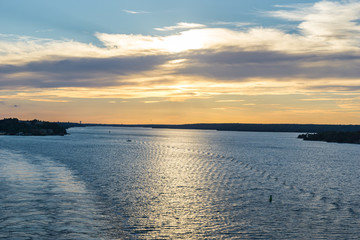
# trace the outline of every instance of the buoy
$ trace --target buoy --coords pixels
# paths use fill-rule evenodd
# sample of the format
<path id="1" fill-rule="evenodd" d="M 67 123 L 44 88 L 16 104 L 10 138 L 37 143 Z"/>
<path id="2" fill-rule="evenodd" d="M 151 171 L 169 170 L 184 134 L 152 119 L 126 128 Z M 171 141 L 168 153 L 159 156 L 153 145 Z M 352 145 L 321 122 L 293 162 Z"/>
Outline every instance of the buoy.
<path id="1" fill-rule="evenodd" d="M 270 204 L 272 201 L 272 195 L 270 195 L 269 200 Z"/>

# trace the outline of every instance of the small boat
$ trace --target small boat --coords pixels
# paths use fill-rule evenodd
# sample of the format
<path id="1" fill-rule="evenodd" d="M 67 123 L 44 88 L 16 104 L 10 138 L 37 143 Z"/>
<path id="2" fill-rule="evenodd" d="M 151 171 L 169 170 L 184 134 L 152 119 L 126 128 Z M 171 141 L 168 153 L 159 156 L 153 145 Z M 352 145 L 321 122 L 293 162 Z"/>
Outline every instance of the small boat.
<path id="1" fill-rule="evenodd" d="M 132 142 L 132 140 L 131 139 L 127 139 L 127 142 Z"/>

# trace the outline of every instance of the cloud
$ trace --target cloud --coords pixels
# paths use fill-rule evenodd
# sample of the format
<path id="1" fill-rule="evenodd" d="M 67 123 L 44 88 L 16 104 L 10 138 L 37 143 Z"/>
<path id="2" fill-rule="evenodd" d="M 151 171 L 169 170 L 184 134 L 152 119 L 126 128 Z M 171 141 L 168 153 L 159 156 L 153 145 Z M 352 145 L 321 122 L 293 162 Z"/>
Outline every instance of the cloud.
<path id="1" fill-rule="evenodd" d="M 232 26 L 240 28 L 240 27 L 244 27 L 254 25 L 253 23 L 247 22 L 230 22 L 221 21 L 212 23 L 213 25 L 228 26 Z"/>
<path id="2" fill-rule="evenodd" d="M 112 57 L 111 53 L 106 49 L 99 48 L 91 44 L 87 44 L 70 40 L 57 40 L 24 36 L 0 34 L 0 63 L 5 64 L 22 64 L 35 61 L 48 60 L 82 57 Z"/>
<path id="3" fill-rule="evenodd" d="M 131 14 L 145 14 L 150 12 L 142 11 L 135 11 L 131 10 L 123 9 L 124 12 Z"/>
<path id="4" fill-rule="evenodd" d="M 62 60 L 48 60 L 32 62 L 22 65 L 0 65 L 0 87 L 22 86 L 39 88 L 60 87 L 79 87 L 83 86 L 90 87 L 110 86 L 126 84 L 126 77 L 129 75 L 152 70 L 167 61 L 167 57 L 159 55 L 151 56 L 104 58 L 69 58 Z M 120 82 L 122 78 L 124 81 Z"/>
<path id="5" fill-rule="evenodd" d="M 181 23 L 178 23 L 174 26 L 169 26 L 161 28 L 154 28 L 155 30 L 160 31 L 171 31 L 181 29 L 181 30 L 186 29 L 204 28 L 207 26 L 203 24 L 194 23 L 180 22 Z"/>
<path id="6" fill-rule="evenodd" d="M 160 52 L 167 53 L 175 53 L 199 49 L 209 50 L 220 49 L 231 47 L 250 50 L 269 50 L 289 52 L 303 52 L 320 50 L 326 51 L 324 43 L 315 43 L 306 39 L 301 36 L 288 34 L 276 29 L 252 28 L 246 31 L 238 31 L 222 28 L 203 28 L 201 29 L 195 29 L 185 30 L 178 33 L 161 36 L 130 35 L 120 34 L 113 34 L 97 33 L 96 35 L 101 42 L 108 48 L 119 53 L 128 54 L 156 54 Z"/>
<path id="7" fill-rule="evenodd" d="M 218 100 L 215 102 L 222 103 L 227 103 L 238 102 L 242 102 L 246 100 L 233 100 L 227 99 L 229 100 Z"/>
<path id="8" fill-rule="evenodd" d="M 271 16 L 282 18 L 291 21 L 299 21 L 300 23 L 298 26 L 299 30 L 306 36 L 317 37 L 326 39 L 339 41 L 348 40 L 352 37 L 359 40 L 360 27 L 358 22 L 360 14 L 360 1 L 344 1 L 340 2 L 330 1 L 321 1 L 310 6 L 304 6 L 299 9 L 299 5 L 287 6 L 290 9 L 270 12 Z"/>
<path id="9" fill-rule="evenodd" d="M 360 63 L 360 1 L 331 2 L 322 1 L 311 5 L 290 5 L 280 10 L 267 13 L 274 17 L 296 22 L 298 31 L 285 31 L 281 29 L 256 27 L 252 25 L 245 29 L 227 29 L 226 25 L 244 26 L 248 23 L 218 22 L 215 29 L 202 24 L 181 22 L 175 25 L 156 29 L 162 31 L 170 31 L 161 36 L 99 33 L 95 35 L 102 44 L 96 45 L 67 40 L 58 41 L 24 36 L 1 35 L 0 46 L 0 83 L 1 89 L 23 88 L 68 88 L 68 95 L 77 98 L 75 91 L 69 89 L 86 89 L 80 93 L 85 95 L 92 88 L 94 92 L 87 94 L 94 97 L 113 96 L 117 97 L 152 96 L 188 98 L 194 97 L 206 97 L 216 94 L 224 94 L 246 90 L 263 93 L 301 91 L 317 91 L 330 89 L 336 91 L 357 91 L 354 85 L 359 85 L 360 73 L 359 67 Z M 342 87 L 338 85 L 339 80 L 352 81 Z M 68 96 L 63 89 L 60 96 Z M 133 15 L 138 12 L 126 10 Z M 307 86 L 299 87 L 302 83 Z"/>
<path id="10" fill-rule="evenodd" d="M 249 78 L 254 77 L 264 77 L 271 78 L 284 76 L 288 76 L 295 71 L 297 64 L 292 64 L 284 59 L 291 59 L 291 56 L 283 55 L 273 52 L 257 52 L 208 52 L 196 54 L 197 53 L 192 54 L 191 59 L 181 68 L 176 72 L 181 75 L 185 74 L 188 75 L 200 75 L 214 79 L 245 81 Z"/>
<path id="11" fill-rule="evenodd" d="M 33 98 L 28 100 L 31 100 L 29 101 L 42 102 L 55 102 L 62 103 L 68 102 L 70 101 L 66 100 L 52 99 L 40 98 Z"/>
<path id="12" fill-rule="evenodd" d="M 308 89 L 313 90 L 331 91 L 336 92 L 356 92 L 360 91 L 360 87 L 358 84 L 354 85 L 336 84 L 338 85 L 321 85 L 309 86 Z"/>
<path id="13" fill-rule="evenodd" d="M 220 80 L 233 80 L 244 81 L 250 78 L 257 78 L 270 79 L 277 78 L 278 80 L 301 79 L 307 78 L 311 80 L 328 78 L 339 79 L 345 78 L 348 79 L 360 79 L 360 69 L 360 56 L 352 53 L 334 54 L 290 54 L 272 51 L 234 51 L 193 51 L 187 55 L 183 55 L 182 58 L 188 57 L 187 62 L 177 69 L 177 74 L 194 75 L 208 77 Z"/>
<path id="14" fill-rule="evenodd" d="M 68 73 L 83 74 L 87 75 L 97 73 L 95 72 L 104 73 L 110 73 L 120 75 L 126 75 L 133 72 L 150 70 L 155 66 L 166 61 L 166 57 L 159 55 L 155 56 L 124 57 L 122 58 L 118 57 L 114 58 L 68 58 L 63 60 L 47 61 L 41 61 L 33 62 L 23 65 L 0 65 L 0 72 L 8 74 L 23 72 L 38 72 L 53 73 L 64 74 Z"/>

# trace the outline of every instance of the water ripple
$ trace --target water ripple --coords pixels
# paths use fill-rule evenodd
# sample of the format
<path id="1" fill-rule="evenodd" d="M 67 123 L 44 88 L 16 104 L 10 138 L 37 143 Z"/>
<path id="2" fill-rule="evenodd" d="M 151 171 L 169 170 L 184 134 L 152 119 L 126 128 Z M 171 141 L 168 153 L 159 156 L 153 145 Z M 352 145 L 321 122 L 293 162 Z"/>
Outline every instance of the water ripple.
<path id="1" fill-rule="evenodd" d="M 98 226 L 102 226 L 101 219 L 101 214 L 94 203 L 92 194 L 87 191 L 83 183 L 76 179 L 69 170 L 45 158 L 33 156 L 29 158 L 21 154 L 4 150 L 0 150 L 0 178 L 1 194 L 0 203 L 1 207 L 0 214 L 0 238 L 17 239 L 36 239 L 43 238 L 48 239 L 54 237 L 58 239 L 98 239 Z"/>

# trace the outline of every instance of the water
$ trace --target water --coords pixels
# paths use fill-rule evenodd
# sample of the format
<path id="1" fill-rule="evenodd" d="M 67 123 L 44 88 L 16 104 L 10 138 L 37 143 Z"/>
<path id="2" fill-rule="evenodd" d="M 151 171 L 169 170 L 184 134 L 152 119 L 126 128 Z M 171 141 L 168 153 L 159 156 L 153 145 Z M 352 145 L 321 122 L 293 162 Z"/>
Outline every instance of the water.
<path id="1" fill-rule="evenodd" d="M 360 234 L 360 174 L 360 145 L 301 141 L 296 138 L 297 133 L 266 133 L 126 128 L 88 127 L 69 129 L 71 134 L 63 137 L 57 136 L 36 137 L 0 136 L 0 239 L 240 239 L 357 239 Z M 270 194 L 273 200 L 269 202 Z"/>

